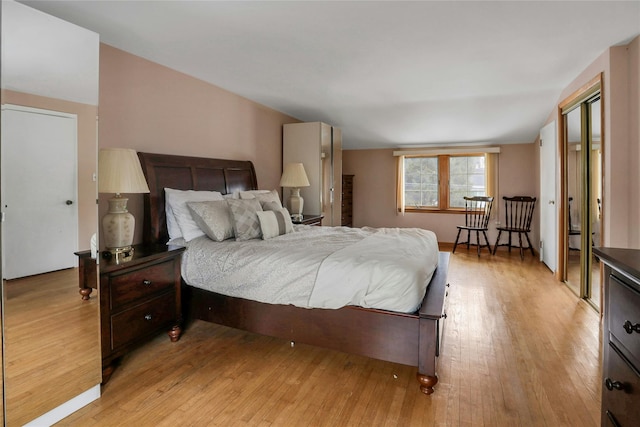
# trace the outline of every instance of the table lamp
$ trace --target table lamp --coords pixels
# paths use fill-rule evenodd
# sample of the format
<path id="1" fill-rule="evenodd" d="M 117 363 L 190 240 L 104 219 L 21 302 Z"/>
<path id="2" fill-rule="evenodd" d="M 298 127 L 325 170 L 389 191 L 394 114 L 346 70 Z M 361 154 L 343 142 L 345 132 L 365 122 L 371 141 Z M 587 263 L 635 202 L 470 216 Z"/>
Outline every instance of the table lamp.
<path id="1" fill-rule="evenodd" d="M 291 188 L 290 198 L 288 203 L 291 216 L 295 220 L 302 220 L 303 205 L 304 201 L 300 194 L 300 187 L 306 187 L 310 185 L 304 167 L 302 163 L 289 163 L 285 165 L 280 182 L 280 186 L 286 188 Z"/>
<path id="2" fill-rule="evenodd" d="M 127 199 L 120 195 L 124 193 L 149 193 L 149 189 L 144 176 L 136 151 L 131 149 L 117 148 L 106 148 L 99 151 L 98 160 L 98 193 L 115 193 L 115 196 L 108 201 L 109 205 L 108 213 L 103 217 L 102 223 L 103 231 L 102 237 L 106 250 L 116 257 L 122 254 L 131 254 L 135 224 L 135 219 L 127 209 Z"/>

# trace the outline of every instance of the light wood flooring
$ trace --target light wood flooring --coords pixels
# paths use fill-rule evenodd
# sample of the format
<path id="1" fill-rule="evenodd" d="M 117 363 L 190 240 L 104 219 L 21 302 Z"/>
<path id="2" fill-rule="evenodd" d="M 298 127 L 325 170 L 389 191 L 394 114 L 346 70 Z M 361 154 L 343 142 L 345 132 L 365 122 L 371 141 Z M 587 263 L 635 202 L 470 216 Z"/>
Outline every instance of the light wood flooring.
<path id="1" fill-rule="evenodd" d="M 303 345 L 292 346 L 288 342 L 198 321 L 188 327 L 179 342 L 173 343 L 163 334 L 124 358 L 102 391 L 102 398 L 58 423 L 64 426 L 450 426 L 599 426 L 601 351 L 599 316 L 588 304 L 578 299 L 564 284 L 556 282 L 548 269 L 529 255 L 522 262 L 518 253 L 501 252 L 491 257 L 485 250 L 479 259 L 474 249 L 461 248 L 452 255 L 449 275 L 450 291 L 442 351 L 438 364 L 439 382 L 433 395 L 427 396 L 419 392 L 415 368 Z"/>
<path id="2" fill-rule="evenodd" d="M 90 301 L 82 301 L 78 291 L 78 268 L 73 268 L 59 271 L 7 281 L 4 285 L 4 394 L 6 406 L 6 426 L 21 426 L 101 382 L 101 370 L 99 324 L 99 304 L 94 292 Z"/>

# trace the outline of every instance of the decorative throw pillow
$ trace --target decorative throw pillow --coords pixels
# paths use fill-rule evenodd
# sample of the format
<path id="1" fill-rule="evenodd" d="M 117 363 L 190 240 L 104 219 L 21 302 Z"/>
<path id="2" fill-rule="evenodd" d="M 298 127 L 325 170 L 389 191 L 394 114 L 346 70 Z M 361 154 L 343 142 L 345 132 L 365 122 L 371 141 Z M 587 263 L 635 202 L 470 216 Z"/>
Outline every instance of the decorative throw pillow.
<path id="1" fill-rule="evenodd" d="M 289 212 L 286 208 L 281 208 L 283 209 L 268 211 L 259 211 L 257 214 L 260 224 L 262 235 L 264 240 L 288 233 L 293 232 L 293 226 Z"/>
<path id="2" fill-rule="evenodd" d="M 263 194 L 268 193 L 271 191 L 269 190 L 249 190 L 247 191 L 241 191 L 237 193 L 240 199 L 250 199 L 255 198 L 257 194 Z"/>
<path id="3" fill-rule="evenodd" d="M 205 201 L 224 200 L 221 193 L 212 191 L 177 190 L 169 188 L 165 188 L 165 193 L 166 205 L 165 209 L 167 218 L 167 225 L 170 239 L 175 239 L 181 237 L 188 241 L 205 234 L 198 226 L 192 218 L 191 214 L 187 206 L 187 202 Z M 176 224 L 179 231 L 176 231 Z M 169 214 L 172 213 L 173 217 Z"/>
<path id="4" fill-rule="evenodd" d="M 279 193 L 275 190 L 273 190 L 267 193 L 260 193 L 255 195 L 255 199 L 256 197 L 260 202 L 264 210 L 264 204 L 267 203 L 275 203 L 281 208 L 283 207 L 280 198 Z"/>
<path id="5" fill-rule="evenodd" d="M 262 210 L 260 203 L 257 199 L 227 199 L 233 221 L 234 234 L 236 238 L 236 241 L 240 241 L 261 238 L 261 233 L 260 224 L 258 219 L 257 212 Z"/>
<path id="6" fill-rule="evenodd" d="M 229 206 L 226 200 L 220 200 L 220 201 L 188 202 L 187 205 L 195 222 L 204 233 L 211 239 L 215 241 L 222 241 L 234 237 L 233 223 Z"/>
<path id="7" fill-rule="evenodd" d="M 274 211 L 279 210 L 283 208 L 281 204 L 276 202 L 264 202 L 266 203 L 261 203 L 263 212 L 264 211 Z"/>

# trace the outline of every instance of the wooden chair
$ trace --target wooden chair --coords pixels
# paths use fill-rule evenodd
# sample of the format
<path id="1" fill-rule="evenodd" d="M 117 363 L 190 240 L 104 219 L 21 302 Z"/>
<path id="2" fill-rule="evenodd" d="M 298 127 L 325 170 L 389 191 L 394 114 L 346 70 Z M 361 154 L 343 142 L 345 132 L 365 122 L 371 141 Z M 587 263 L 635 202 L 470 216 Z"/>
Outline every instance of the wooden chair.
<path id="1" fill-rule="evenodd" d="M 568 200 L 568 230 L 569 238 L 570 239 L 571 236 L 578 236 L 582 235 L 580 227 L 576 228 L 573 225 L 571 210 L 572 206 L 573 197 L 569 197 Z M 569 240 L 569 242 L 568 246 L 569 250 L 580 250 L 580 248 L 576 248 L 571 246 L 571 241 Z"/>
<path id="2" fill-rule="evenodd" d="M 475 230 L 478 256 L 480 256 L 481 247 L 487 246 L 490 254 L 492 253 L 490 245 L 488 241 L 487 234 L 489 220 L 493 201 L 493 197 L 473 196 L 475 197 L 464 197 L 465 203 L 465 225 L 461 225 L 457 226 L 458 230 L 457 236 L 453 248 L 453 254 L 455 252 L 461 232 L 467 230 L 467 241 L 460 244 L 466 244 L 468 250 L 471 243 L 471 232 Z M 480 241 L 480 232 L 483 233 L 486 244 L 482 245 Z"/>
<path id="3" fill-rule="evenodd" d="M 573 197 L 568 197 L 568 230 L 569 238 L 572 236 L 579 236 L 582 234 L 580 225 L 576 228 L 573 224 L 572 215 L 572 207 Z M 580 248 L 572 247 L 569 240 L 569 244 L 568 246 L 569 250 L 573 250 L 577 251 L 581 250 Z M 601 203 L 599 198 L 597 199 L 598 209 L 599 214 L 601 210 Z M 593 231 L 591 236 L 592 246 L 594 246 L 594 239 L 595 231 Z"/>
<path id="4" fill-rule="evenodd" d="M 498 246 L 508 246 L 510 253 L 512 246 L 512 233 L 518 233 L 520 255 L 523 260 L 525 249 L 530 249 L 531 253 L 535 256 L 534 250 L 528 235 L 530 228 L 536 201 L 536 197 L 520 196 L 514 197 L 503 197 L 505 204 L 505 223 L 501 226 L 497 227 L 498 235 L 494 246 L 493 253 L 495 254 Z M 503 231 L 508 233 L 508 243 L 504 244 L 499 244 L 500 238 Z M 523 247 L 522 240 L 523 234 L 528 242 L 528 247 Z"/>

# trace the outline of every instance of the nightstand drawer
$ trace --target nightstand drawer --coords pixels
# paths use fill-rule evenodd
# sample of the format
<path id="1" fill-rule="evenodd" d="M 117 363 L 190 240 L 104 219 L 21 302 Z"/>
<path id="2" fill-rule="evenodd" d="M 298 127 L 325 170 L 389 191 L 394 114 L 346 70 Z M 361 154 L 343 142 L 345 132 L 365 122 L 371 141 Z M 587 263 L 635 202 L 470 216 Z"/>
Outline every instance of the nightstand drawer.
<path id="1" fill-rule="evenodd" d="M 604 370 L 603 374 L 604 378 L 602 400 L 602 409 L 608 413 L 608 418 L 613 417 L 619 426 L 623 427 L 628 426 L 636 426 L 637 422 L 640 418 L 640 407 L 637 403 L 640 399 L 640 378 L 628 363 L 610 343 L 609 345 L 609 359 L 608 364 L 604 366 Z"/>
<path id="2" fill-rule="evenodd" d="M 111 300 L 111 308 L 114 309 L 127 303 L 144 297 L 165 289 L 170 288 L 175 286 L 174 275 L 174 264 L 173 259 L 165 262 L 146 267 L 119 275 L 115 275 L 110 278 Z"/>
<path id="3" fill-rule="evenodd" d="M 112 336 L 111 345 L 112 350 L 129 343 L 132 341 L 140 341 L 146 336 L 157 331 L 173 321 L 175 321 L 176 305 L 175 293 L 168 293 L 139 305 L 111 316 L 111 332 Z"/>
<path id="4" fill-rule="evenodd" d="M 640 358 L 640 309 L 640 294 L 631 288 L 616 277 L 612 275 L 610 279 L 608 308 L 610 317 L 609 330 L 624 347 L 627 350 L 633 355 Z"/>

